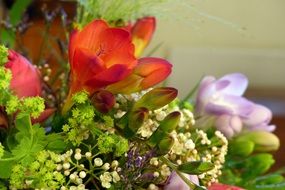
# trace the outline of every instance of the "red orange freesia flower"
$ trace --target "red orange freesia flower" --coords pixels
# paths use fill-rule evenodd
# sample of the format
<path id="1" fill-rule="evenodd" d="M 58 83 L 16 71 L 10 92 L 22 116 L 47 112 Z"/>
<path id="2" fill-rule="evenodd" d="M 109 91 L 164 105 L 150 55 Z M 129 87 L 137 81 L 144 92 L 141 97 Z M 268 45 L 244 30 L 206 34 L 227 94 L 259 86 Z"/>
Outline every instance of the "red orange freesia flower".
<path id="1" fill-rule="evenodd" d="M 19 98 L 33 96 L 37 96 L 41 94 L 41 82 L 39 74 L 36 68 L 25 58 L 23 56 L 12 50 L 9 50 L 8 61 L 5 65 L 6 68 L 11 70 L 12 74 L 11 84 L 10 86 L 11 90 L 15 92 L 15 93 Z"/>
<path id="2" fill-rule="evenodd" d="M 109 27 L 105 21 L 101 20 L 96 20 L 86 26 L 80 31 L 76 30 L 70 35 L 69 54 L 69 59 L 71 70 L 70 76 L 71 80 L 69 93 L 63 111 L 64 114 L 72 105 L 71 98 L 73 94 L 84 89 L 91 94 L 101 89 L 106 88 L 114 93 L 129 93 L 148 88 L 164 80 L 171 73 L 171 64 L 162 59 L 156 58 L 145 58 L 137 60 L 135 56 L 135 47 L 133 43 L 142 39 L 143 45 L 141 50 L 146 46 L 151 37 L 152 32 L 148 32 L 143 25 L 143 21 L 138 21 L 130 31 L 126 29 Z M 155 23 L 154 19 L 147 18 L 146 20 L 152 20 L 152 23 Z"/>
<path id="3" fill-rule="evenodd" d="M 134 47 L 132 43 L 130 34 L 125 30 L 117 28 L 111 28 L 102 20 L 95 20 L 86 26 L 80 31 L 74 31 L 70 37 L 69 52 L 69 58 L 71 69 L 71 79 L 70 94 L 84 89 L 91 93 L 95 92 L 96 90 L 121 80 L 130 74 L 132 70 L 138 62 L 134 56 Z"/>
<path id="4" fill-rule="evenodd" d="M 135 48 L 135 55 L 136 57 L 140 56 L 143 51 L 149 43 L 152 37 L 155 30 L 156 25 L 156 21 L 154 17 L 145 17 L 138 20 L 131 29 L 132 39 L 133 44 L 134 42 Z"/>

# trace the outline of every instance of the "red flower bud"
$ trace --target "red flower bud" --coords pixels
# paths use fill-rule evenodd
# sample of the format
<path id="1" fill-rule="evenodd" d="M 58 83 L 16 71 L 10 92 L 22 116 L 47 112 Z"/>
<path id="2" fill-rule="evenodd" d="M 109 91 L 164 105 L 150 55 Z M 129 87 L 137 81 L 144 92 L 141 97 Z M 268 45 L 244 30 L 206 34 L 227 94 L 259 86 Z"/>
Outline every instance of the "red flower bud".
<path id="1" fill-rule="evenodd" d="M 102 113 L 107 113 L 112 109 L 115 104 L 115 99 L 114 95 L 110 92 L 105 90 L 101 90 L 94 93 L 91 99 L 91 101 L 95 108 Z"/>
<path id="2" fill-rule="evenodd" d="M 12 50 L 9 50 L 8 62 L 5 65 L 5 67 L 11 70 L 12 74 L 12 78 L 10 87 L 12 91 L 14 91 L 16 95 L 20 98 L 22 97 L 35 96 L 39 96 L 41 93 L 41 82 L 39 74 L 36 68 L 25 58 L 16 52 Z"/>

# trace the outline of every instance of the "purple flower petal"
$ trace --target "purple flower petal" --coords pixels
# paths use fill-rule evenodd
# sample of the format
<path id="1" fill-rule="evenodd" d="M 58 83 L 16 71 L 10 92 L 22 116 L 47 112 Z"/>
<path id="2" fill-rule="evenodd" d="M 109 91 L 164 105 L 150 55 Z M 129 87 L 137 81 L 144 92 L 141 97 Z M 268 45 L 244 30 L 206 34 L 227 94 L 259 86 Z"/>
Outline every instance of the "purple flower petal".
<path id="1" fill-rule="evenodd" d="M 205 108 L 206 113 L 210 114 L 219 115 L 226 114 L 233 115 L 237 115 L 243 117 L 245 117 L 249 115 L 252 111 L 254 104 L 245 98 L 238 96 L 222 94 L 218 95 L 219 96 L 214 97 L 210 100 L 209 101 Z"/>
<path id="2" fill-rule="evenodd" d="M 201 114 L 203 111 L 205 105 L 210 96 L 212 96 L 212 95 L 215 91 L 213 83 L 216 79 L 215 78 L 211 76 L 206 76 L 208 77 L 204 77 L 200 84 L 197 95 L 196 108 L 196 112 Z"/>
<path id="3" fill-rule="evenodd" d="M 262 124 L 264 125 L 260 125 L 252 126 L 248 127 L 249 130 L 257 130 L 264 131 L 273 132 L 276 128 L 276 126 L 274 125 L 270 125 Z"/>
<path id="4" fill-rule="evenodd" d="M 163 187 L 163 190 L 191 190 L 191 188 L 179 177 L 181 176 L 178 176 L 176 172 L 172 172 L 172 173 L 169 179 L 168 184 Z M 196 184 L 199 184 L 199 180 L 197 176 L 196 175 L 192 175 L 184 174 L 191 181 Z"/>
<path id="5" fill-rule="evenodd" d="M 270 122 L 272 118 L 272 114 L 271 110 L 270 110 L 266 107 L 261 105 L 255 104 L 252 109 L 252 110 L 248 116 L 247 114 L 247 117 L 243 119 L 243 121 L 247 126 L 251 126 L 266 125 Z"/>
<path id="6" fill-rule="evenodd" d="M 215 82 L 216 90 L 220 92 L 221 93 L 233 95 L 240 96 L 244 93 L 248 85 L 248 80 L 246 76 L 240 73 L 234 73 L 226 75 Z"/>
<path id="7" fill-rule="evenodd" d="M 241 119 L 238 116 L 222 115 L 218 117 L 215 123 L 216 128 L 220 131 L 227 137 L 229 138 L 233 136 L 237 133 L 239 133 L 242 129 L 242 123 Z"/>

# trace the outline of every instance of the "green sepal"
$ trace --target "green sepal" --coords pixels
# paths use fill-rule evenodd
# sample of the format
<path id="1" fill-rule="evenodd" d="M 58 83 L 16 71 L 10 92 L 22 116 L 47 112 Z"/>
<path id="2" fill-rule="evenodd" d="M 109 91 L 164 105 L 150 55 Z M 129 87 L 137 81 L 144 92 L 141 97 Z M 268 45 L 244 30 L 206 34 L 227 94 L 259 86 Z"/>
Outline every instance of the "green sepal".
<path id="1" fill-rule="evenodd" d="M 174 143 L 174 139 L 170 136 L 165 137 L 167 138 L 162 139 L 159 143 L 157 147 L 157 156 L 159 156 L 167 154 L 171 149 Z"/>
<path id="2" fill-rule="evenodd" d="M 175 88 L 167 87 L 158 87 L 160 88 L 155 88 L 148 92 L 139 99 L 134 105 L 135 109 L 140 107 L 144 107 L 150 110 L 155 110 L 160 108 L 168 104 L 176 98 L 178 93 L 176 89 Z"/>
<path id="3" fill-rule="evenodd" d="M 245 157 L 250 155 L 254 150 L 254 146 L 255 146 L 254 142 L 253 142 L 249 140 L 235 140 L 231 142 L 230 141 L 229 149 L 229 153 L 232 155 L 242 156 Z"/>
<path id="4" fill-rule="evenodd" d="M 181 116 L 180 112 L 176 111 L 174 112 L 173 112 L 167 115 L 165 118 L 161 123 L 159 127 L 162 130 L 167 133 L 173 132 L 172 131 L 176 128 L 179 123 Z"/>

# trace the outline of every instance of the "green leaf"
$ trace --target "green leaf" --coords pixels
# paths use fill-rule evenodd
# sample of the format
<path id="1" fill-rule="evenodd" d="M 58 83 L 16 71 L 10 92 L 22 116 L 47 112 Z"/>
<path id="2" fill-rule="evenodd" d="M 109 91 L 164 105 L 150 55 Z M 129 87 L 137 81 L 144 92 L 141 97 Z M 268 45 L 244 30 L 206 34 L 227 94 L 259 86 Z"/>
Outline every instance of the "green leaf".
<path id="1" fill-rule="evenodd" d="M 63 137 L 58 134 L 53 133 L 55 134 L 50 134 L 46 136 L 46 143 L 47 141 L 46 149 L 53 151 L 57 153 L 62 153 L 60 152 L 64 151 L 67 146 L 67 145 L 64 140 Z"/>
<path id="2" fill-rule="evenodd" d="M 256 178 L 256 184 L 261 185 L 271 184 L 275 184 L 280 183 L 284 181 L 284 177 L 282 175 L 278 174 L 269 174 L 271 175 L 267 175 Z"/>
<path id="3" fill-rule="evenodd" d="M 244 179 L 248 179 L 252 178 L 252 179 L 268 171 L 270 168 L 274 163 L 275 162 L 272 155 L 267 153 L 262 153 L 251 156 L 242 162 L 241 162 L 243 170 L 242 178 Z"/>
<path id="4" fill-rule="evenodd" d="M 10 21 L 12 25 L 16 25 L 21 20 L 22 16 L 31 2 L 33 1 L 31 0 L 17 0 L 13 5 L 10 11 L 9 10 Z"/>
<path id="5" fill-rule="evenodd" d="M 279 183 L 267 185 L 258 185 L 251 187 L 247 188 L 249 189 L 254 190 L 284 190 L 285 188 L 285 182 L 281 183 Z"/>
<path id="6" fill-rule="evenodd" d="M 194 161 L 193 162 L 189 162 L 181 165 L 179 165 L 177 169 L 182 172 L 185 173 L 193 175 L 199 175 L 203 173 L 213 169 L 214 168 L 214 164 L 210 162 Z"/>
<path id="7" fill-rule="evenodd" d="M 167 154 L 170 150 L 172 147 L 174 143 L 174 139 L 170 136 L 167 137 L 160 141 L 157 147 L 158 150 L 157 153 L 158 156 Z"/>
<path id="8" fill-rule="evenodd" d="M 23 114 L 19 114 L 16 119 L 15 124 L 18 131 L 15 136 L 15 141 L 16 139 L 17 144 L 12 146 L 11 153 L 6 151 L 3 156 L 0 160 L 0 177 L 4 178 L 8 178 L 10 176 L 12 167 L 15 162 L 20 162 L 24 165 L 28 165 L 35 159 L 35 155 L 40 151 L 43 150 L 46 144 L 45 137 L 45 130 L 38 125 L 32 126 L 30 116 Z"/>
<path id="9" fill-rule="evenodd" d="M 8 159 L 12 156 L 11 155 L 9 152 L 5 151 L 4 155 L 0 160 L 0 178 L 5 178 L 3 179 L 9 178 L 11 173 L 12 167 L 14 165 L 15 161 L 12 159 Z"/>

